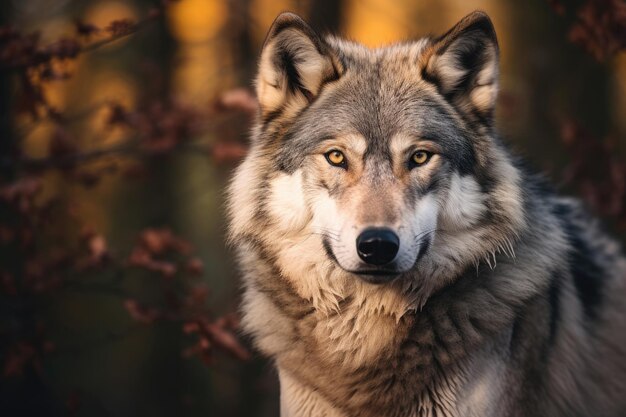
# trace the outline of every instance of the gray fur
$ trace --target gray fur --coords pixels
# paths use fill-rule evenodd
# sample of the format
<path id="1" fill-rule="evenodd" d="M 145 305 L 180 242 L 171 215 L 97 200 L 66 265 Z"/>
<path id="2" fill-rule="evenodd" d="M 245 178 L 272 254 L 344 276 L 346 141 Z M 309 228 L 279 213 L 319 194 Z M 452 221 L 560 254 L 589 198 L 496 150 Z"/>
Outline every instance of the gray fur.
<path id="1" fill-rule="evenodd" d="M 616 417 L 626 415 L 626 311 L 625 302 L 626 263 L 616 243 L 602 233 L 575 200 L 558 197 L 537 176 L 527 173 L 509 153 L 494 133 L 492 117 L 497 85 L 497 43 L 490 20 L 480 12 L 468 16 L 444 36 L 374 50 L 333 38 L 321 39 L 297 16 L 285 13 L 278 18 L 266 41 L 257 82 L 261 110 L 248 157 L 237 171 L 229 192 L 231 242 L 236 247 L 244 278 L 243 324 L 261 352 L 276 361 L 281 381 L 282 416 L 390 417 L 445 416 L 575 416 Z M 385 225 L 401 233 L 403 251 L 389 268 L 395 268 L 393 280 L 376 286 L 352 271 L 363 267 L 348 248 L 354 233 L 370 225 Z M 425 144 L 438 150 L 432 161 L 416 170 L 406 165 L 414 148 Z M 331 145 L 346 148 L 347 169 L 328 166 L 321 153 Z"/>

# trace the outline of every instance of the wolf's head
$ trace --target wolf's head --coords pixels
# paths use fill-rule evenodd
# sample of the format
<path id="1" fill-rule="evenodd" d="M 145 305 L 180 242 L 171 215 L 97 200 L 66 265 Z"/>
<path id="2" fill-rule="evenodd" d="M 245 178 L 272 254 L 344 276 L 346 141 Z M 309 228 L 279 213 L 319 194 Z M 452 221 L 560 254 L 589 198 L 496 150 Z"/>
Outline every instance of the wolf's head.
<path id="1" fill-rule="evenodd" d="M 519 177 L 492 131 L 498 79 L 498 47 L 493 25 L 486 14 L 475 11 L 442 36 L 373 49 L 334 38 L 321 38 L 298 16 L 286 12 L 276 19 L 265 41 L 256 82 L 260 111 L 250 154 L 239 169 L 230 191 L 231 235 L 277 267 L 277 271 L 305 293 L 315 292 L 309 287 L 326 285 L 328 292 L 339 292 L 336 282 L 387 283 L 399 277 L 427 295 L 450 282 L 460 271 L 501 251 L 512 252 L 511 241 L 524 223 L 520 194 Z M 315 282 L 304 282 L 313 272 L 317 272 Z"/>

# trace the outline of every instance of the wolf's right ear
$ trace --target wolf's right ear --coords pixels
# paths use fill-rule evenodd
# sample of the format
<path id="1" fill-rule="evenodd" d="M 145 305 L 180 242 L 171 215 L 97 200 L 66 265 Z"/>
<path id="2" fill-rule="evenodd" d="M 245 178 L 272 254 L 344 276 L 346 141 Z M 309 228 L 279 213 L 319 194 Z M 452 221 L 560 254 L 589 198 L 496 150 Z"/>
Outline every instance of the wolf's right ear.
<path id="1" fill-rule="evenodd" d="M 435 40 L 429 52 L 426 56 L 427 60 L 422 73 L 425 79 L 429 80 L 438 86 L 440 92 L 462 112 L 471 117 L 478 117 L 479 121 L 490 124 L 493 116 L 498 86 L 498 58 L 499 52 L 497 39 L 493 25 L 489 17 L 483 12 L 478 11 L 470 14 L 464 18 L 445 34 L 439 38 Z"/>
<path id="2" fill-rule="evenodd" d="M 257 94 L 264 122 L 274 119 L 280 116 L 294 114 L 310 104 L 319 94 L 324 84 L 338 79 L 343 71 L 343 67 L 327 43 L 321 38 L 298 16 L 292 13 L 282 13 L 275 20 L 266 38 L 261 56 L 256 84 Z"/>

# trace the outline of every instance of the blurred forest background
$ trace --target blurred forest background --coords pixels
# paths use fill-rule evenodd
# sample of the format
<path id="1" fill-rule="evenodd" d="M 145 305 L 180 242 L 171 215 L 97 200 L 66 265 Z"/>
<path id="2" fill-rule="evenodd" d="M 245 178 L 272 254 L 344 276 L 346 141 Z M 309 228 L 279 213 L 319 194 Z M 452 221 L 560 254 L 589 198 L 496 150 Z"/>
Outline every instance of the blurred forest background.
<path id="1" fill-rule="evenodd" d="M 622 242 L 626 235 L 626 3 L 622 0 L 342 0 L 180 0 L 176 1 L 120 0 L 3 0 L 0 11 L 0 416 L 278 416 L 278 380 L 269 363 L 257 357 L 237 331 L 238 277 L 224 239 L 223 190 L 233 168 L 246 151 L 248 126 L 256 111 L 251 82 L 264 36 L 275 16 L 284 9 L 298 12 L 320 30 L 338 33 L 372 46 L 445 31 L 472 9 L 487 10 L 496 25 L 501 47 L 501 89 L 498 117 L 501 134 L 538 169 L 546 172 L 563 192 L 581 196 Z"/>

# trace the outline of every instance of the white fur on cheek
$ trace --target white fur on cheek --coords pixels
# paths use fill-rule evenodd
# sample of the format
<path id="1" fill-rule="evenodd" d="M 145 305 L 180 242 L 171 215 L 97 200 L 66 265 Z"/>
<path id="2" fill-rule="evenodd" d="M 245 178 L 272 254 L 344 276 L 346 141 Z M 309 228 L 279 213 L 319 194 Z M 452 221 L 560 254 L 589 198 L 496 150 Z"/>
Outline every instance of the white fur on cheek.
<path id="1" fill-rule="evenodd" d="M 297 170 L 294 174 L 290 175 L 282 173 L 270 182 L 270 190 L 271 196 L 268 200 L 268 211 L 277 228 L 284 232 L 297 232 L 304 228 L 310 218 L 310 212 L 306 205 L 303 190 L 302 172 Z"/>
<path id="2" fill-rule="evenodd" d="M 249 192 L 250 189 L 255 189 L 260 182 L 256 167 L 257 162 L 254 157 L 253 152 L 247 158 L 238 168 L 229 187 L 229 195 L 230 201 L 229 205 L 230 227 L 230 238 L 244 234 L 252 227 L 252 221 L 254 214 L 255 203 L 254 201 L 255 195 Z"/>
<path id="3" fill-rule="evenodd" d="M 313 201 L 313 208 L 314 215 L 312 225 L 313 230 L 317 233 L 323 234 L 328 236 L 334 255 L 339 263 L 344 269 L 351 270 L 357 269 L 361 262 L 356 251 L 356 228 L 347 226 L 352 223 L 347 221 L 340 212 L 336 202 L 325 190 L 317 196 Z"/>
<path id="4" fill-rule="evenodd" d="M 433 236 L 437 226 L 437 222 L 439 207 L 434 196 L 430 195 L 426 195 L 417 204 L 415 212 L 416 225 L 414 231 L 414 236 L 420 236 L 420 241 L 428 235 Z"/>
<path id="5" fill-rule="evenodd" d="M 414 264 L 421 245 L 421 241 L 429 235 L 432 236 L 437 225 L 438 205 L 435 198 L 430 195 L 426 195 L 416 203 L 415 209 L 408 212 L 411 217 L 404 220 L 403 223 L 411 226 L 400 228 L 400 251 L 397 257 L 398 269 L 403 270 L 409 270 Z"/>
<path id="6" fill-rule="evenodd" d="M 442 215 L 442 221 L 445 229 L 464 229 L 472 226 L 480 219 L 485 209 L 484 201 L 485 197 L 475 179 L 469 176 L 461 177 L 456 173 L 451 178 L 449 191 Z"/>
<path id="7" fill-rule="evenodd" d="M 312 202 L 314 216 L 312 224 L 314 228 L 321 230 L 330 230 L 337 233 L 340 223 L 338 220 L 338 209 L 335 200 L 331 198 L 327 191 L 323 191 L 316 194 L 316 195 Z"/>
<path id="8" fill-rule="evenodd" d="M 413 235 L 417 236 L 423 233 L 429 232 L 435 228 L 437 223 L 438 209 L 438 205 L 435 199 L 432 195 L 426 195 L 416 204 L 416 208 L 414 212 L 414 231 Z"/>

